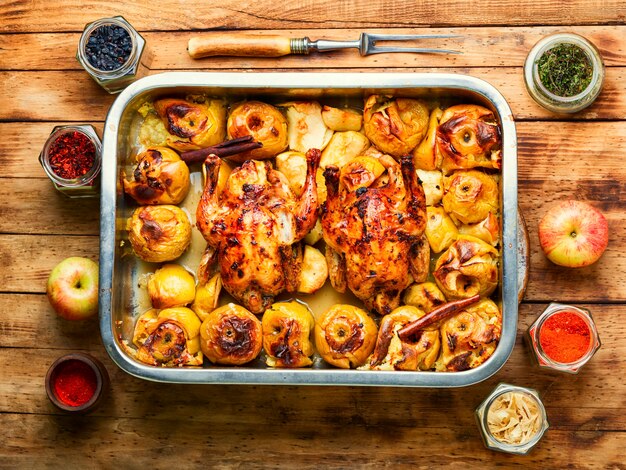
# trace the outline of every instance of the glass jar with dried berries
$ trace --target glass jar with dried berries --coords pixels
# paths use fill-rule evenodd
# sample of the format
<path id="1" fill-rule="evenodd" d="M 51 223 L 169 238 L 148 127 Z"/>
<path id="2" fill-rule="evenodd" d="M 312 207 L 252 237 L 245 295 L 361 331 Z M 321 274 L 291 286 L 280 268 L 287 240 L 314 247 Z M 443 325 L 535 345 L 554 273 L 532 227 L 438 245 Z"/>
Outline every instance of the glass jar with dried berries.
<path id="1" fill-rule="evenodd" d="M 145 40 L 123 16 L 117 16 L 110 18 L 104 18 L 93 22 L 86 25 L 79 42 L 76 58 L 89 75 L 103 88 L 111 94 L 120 92 L 127 86 L 137 79 L 147 74 L 152 56 L 149 52 Z"/>

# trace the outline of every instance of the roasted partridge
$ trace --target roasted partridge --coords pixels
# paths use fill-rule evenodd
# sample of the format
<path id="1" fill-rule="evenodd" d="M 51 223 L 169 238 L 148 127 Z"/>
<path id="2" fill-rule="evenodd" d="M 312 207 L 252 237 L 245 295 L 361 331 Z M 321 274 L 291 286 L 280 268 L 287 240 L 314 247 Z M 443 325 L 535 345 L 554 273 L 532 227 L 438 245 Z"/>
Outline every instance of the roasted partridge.
<path id="1" fill-rule="evenodd" d="M 297 243 L 313 228 L 317 219 L 318 203 L 315 177 L 320 157 L 319 150 L 312 149 L 307 154 L 307 176 L 301 195 L 297 198 L 292 191 L 286 178 L 267 162 L 249 160 L 232 172 L 222 192 L 217 191 L 219 172 L 222 163 L 216 155 L 210 155 L 204 163 L 206 170 L 206 184 L 197 209 L 197 225 L 217 260 L 223 286 L 237 301 L 255 314 L 263 313 L 273 302 L 274 297 L 283 291 L 294 292 L 298 287 L 302 262 L 302 249 Z"/>
<path id="2" fill-rule="evenodd" d="M 347 286 L 370 310 L 383 315 L 389 313 L 399 305 L 401 292 L 414 281 L 424 281 L 428 271 L 429 248 L 424 236 L 425 222 L 425 196 L 415 171 L 411 156 L 402 157 L 400 165 L 391 156 L 383 156 L 380 160 L 387 170 L 388 183 L 381 186 L 376 185 L 359 187 L 356 191 L 350 191 L 344 185 L 340 185 L 340 170 L 332 165 L 324 171 L 328 195 L 322 209 L 321 218 L 331 281 L 336 290 L 342 291 Z"/>

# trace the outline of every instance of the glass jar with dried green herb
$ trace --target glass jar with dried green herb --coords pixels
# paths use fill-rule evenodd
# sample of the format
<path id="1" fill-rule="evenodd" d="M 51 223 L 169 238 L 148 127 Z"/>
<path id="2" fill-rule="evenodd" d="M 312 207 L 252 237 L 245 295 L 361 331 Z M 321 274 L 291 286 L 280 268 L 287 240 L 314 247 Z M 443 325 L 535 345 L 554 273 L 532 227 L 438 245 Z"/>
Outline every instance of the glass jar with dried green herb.
<path id="1" fill-rule="evenodd" d="M 571 113 L 577 112 L 592 104 L 601 91 L 604 79 L 604 66 L 600 53 L 594 45 L 582 36 L 572 33 L 558 33 L 544 38 L 535 45 L 527 57 L 524 68 L 526 86 L 530 95 L 539 104 L 552 112 Z"/>

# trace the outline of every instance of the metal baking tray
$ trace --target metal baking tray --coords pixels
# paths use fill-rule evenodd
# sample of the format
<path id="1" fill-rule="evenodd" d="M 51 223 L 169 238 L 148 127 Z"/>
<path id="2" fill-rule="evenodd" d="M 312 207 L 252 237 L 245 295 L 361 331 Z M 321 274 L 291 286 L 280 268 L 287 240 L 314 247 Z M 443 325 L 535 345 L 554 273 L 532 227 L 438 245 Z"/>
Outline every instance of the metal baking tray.
<path id="1" fill-rule="evenodd" d="M 143 78 L 126 88 L 112 105 L 107 117 L 104 132 L 101 201 L 100 264 L 100 326 L 104 346 L 115 363 L 127 373 L 148 380 L 177 383 L 337 385 L 436 387 L 457 387 L 470 385 L 484 380 L 497 372 L 507 360 L 515 343 L 518 313 L 517 229 L 518 223 L 517 188 L 517 145 L 516 132 L 511 110 L 503 96 L 491 85 L 477 78 L 453 74 L 365 73 L 220 73 L 172 72 Z M 206 365 L 201 368 L 168 368 L 149 366 L 138 362 L 125 352 L 121 341 L 131 342 L 135 320 L 145 309 L 145 289 L 137 288 L 146 270 L 143 262 L 129 252 L 124 223 L 135 206 L 126 199 L 121 186 L 122 172 L 128 161 L 136 134 L 137 109 L 144 101 L 160 96 L 182 95 L 186 93 L 205 93 L 215 96 L 226 96 L 231 101 L 253 97 L 271 102 L 299 99 L 315 99 L 327 104 L 362 103 L 364 97 L 372 93 L 382 93 L 406 97 L 450 98 L 452 102 L 480 104 L 494 111 L 502 130 L 503 164 L 501 179 L 502 250 L 500 287 L 494 299 L 502 306 L 503 324 L 501 340 L 492 357 L 475 369 L 459 372 L 365 371 L 338 369 L 328 365 L 318 357 L 310 369 L 270 369 L 260 359 L 248 366 L 234 367 Z M 328 290 L 313 294 L 324 303 Z"/>

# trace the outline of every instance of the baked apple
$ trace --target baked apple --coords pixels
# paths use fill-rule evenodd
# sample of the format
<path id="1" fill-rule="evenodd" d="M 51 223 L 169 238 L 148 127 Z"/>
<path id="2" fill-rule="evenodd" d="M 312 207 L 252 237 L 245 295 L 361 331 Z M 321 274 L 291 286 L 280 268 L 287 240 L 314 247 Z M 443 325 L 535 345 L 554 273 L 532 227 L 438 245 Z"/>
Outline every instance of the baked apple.
<path id="1" fill-rule="evenodd" d="M 443 176 L 440 170 L 425 170 L 417 169 L 416 171 L 423 187 L 426 199 L 426 206 L 434 206 L 440 203 L 443 196 Z"/>
<path id="2" fill-rule="evenodd" d="M 203 322 L 200 329 L 201 337 L 201 348 L 206 357 L 213 363 L 228 365 L 243 365 L 257 358 L 262 348 L 262 328 L 261 323 L 253 314 L 243 307 L 230 303 L 211 312 Z"/>
<path id="3" fill-rule="evenodd" d="M 498 244 L 500 236 L 500 224 L 497 216 L 490 212 L 484 220 L 475 224 L 463 224 L 458 227 L 459 233 L 476 237 L 494 246 Z"/>
<path id="4" fill-rule="evenodd" d="M 285 109 L 288 123 L 288 144 L 290 149 L 299 152 L 305 153 L 312 149 L 323 150 L 329 142 L 334 132 L 327 127 L 322 117 L 322 107 L 318 102 L 312 101 L 299 101 L 281 104 L 280 107 Z"/>
<path id="5" fill-rule="evenodd" d="M 179 257 L 187 248 L 191 240 L 191 226 L 187 214 L 177 206 L 171 205 L 158 205 L 154 206 L 143 206 L 136 209 L 128 221 L 127 228 L 131 245 L 136 255 L 141 259 L 148 262 L 162 262 L 171 261 Z"/>
<path id="6" fill-rule="evenodd" d="M 498 183 L 493 176 L 478 170 L 463 170 L 454 172 L 451 176 L 444 177 L 444 192 L 442 200 L 444 208 L 454 220 L 464 224 L 473 224 L 483 221 L 490 213 L 499 211 L 499 198 Z"/>
<path id="7" fill-rule="evenodd" d="M 480 239 L 466 235 L 459 235 L 457 239 L 439 258 L 436 263 L 433 275 L 437 284 L 447 299 L 457 299 L 468 298 L 478 294 L 484 297 L 488 296 L 496 289 L 498 282 L 498 251 L 493 247 Z"/>
<path id="8" fill-rule="evenodd" d="M 458 233 L 457 227 L 452 220 L 441 206 L 427 206 L 426 210 L 427 212 L 425 233 L 431 248 L 434 253 L 439 253 L 447 248 L 456 240 Z"/>
<path id="9" fill-rule="evenodd" d="M 191 308 L 203 322 L 211 312 L 217 308 L 222 286 L 220 273 L 217 273 L 205 283 L 198 283 L 195 293 L 195 297 L 191 306 Z"/>
<path id="10" fill-rule="evenodd" d="M 305 244 L 299 282 L 297 291 L 306 294 L 312 294 L 323 286 L 328 276 L 328 269 L 325 257 L 318 249 Z"/>
<path id="11" fill-rule="evenodd" d="M 235 105 L 231 110 L 227 124 L 227 134 L 229 139 L 251 136 L 257 141 L 262 143 L 262 147 L 229 157 L 231 161 L 240 162 L 251 159 L 260 160 L 271 159 L 287 148 L 288 142 L 288 126 L 284 115 L 275 107 L 269 104 L 258 101 L 247 101 Z"/>
<path id="12" fill-rule="evenodd" d="M 306 306 L 296 301 L 274 303 L 263 315 L 262 321 L 263 339 L 263 345 L 267 358 L 267 366 L 274 367 L 295 368 L 308 366 L 312 364 L 313 347 L 311 339 L 315 322 L 312 314 Z"/>
<path id="13" fill-rule="evenodd" d="M 166 147 L 150 147 L 137 156 L 137 163 L 133 170 L 131 179 L 123 181 L 124 190 L 139 204 L 143 205 L 154 204 L 178 204 L 183 201 L 189 191 L 190 183 L 189 170 L 186 164 L 175 151 Z"/>
<path id="14" fill-rule="evenodd" d="M 148 293 L 153 307 L 159 309 L 180 306 L 185 306 L 193 302 L 196 290 L 194 276 L 181 266 L 176 264 L 165 264 L 154 273 L 150 277 L 148 281 Z"/>
<path id="15" fill-rule="evenodd" d="M 326 126 L 333 131 L 359 131 L 361 128 L 363 119 L 361 113 L 355 110 L 345 108 L 341 109 L 324 105 L 322 109 L 321 115 Z"/>
<path id="16" fill-rule="evenodd" d="M 434 282 L 430 282 L 414 283 L 405 290 L 403 297 L 404 304 L 416 307 L 424 312 L 429 313 L 437 307 L 447 302 L 446 299 L 441 291 Z"/>
<path id="17" fill-rule="evenodd" d="M 474 368 L 484 363 L 494 352 L 501 336 L 502 324 L 502 315 L 498 307 L 492 300 L 484 299 L 453 316 L 442 321 L 440 328 L 442 345 L 441 354 L 436 363 L 436 369 L 440 371 L 460 371 Z"/>
<path id="18" fill-rule="evenodd" d="M 369 361 L 369 369 L 376 370 L 427 370 L 432 368 L 438 355 L 440 347 L 440 341 L 439 332 L 434 325 L 425 328 L 415 335 L 403 340 L 397 335 L 400 329 L 425 315 L 424 312 L 413 306 L 402 306 L 397 308 L 381 320 L 374 352 Z"/>
<path id="19" fill-rule="evenodd" d="M 336 166 L 341 169 L 347 163 L 356 157 L 361 156 L 371 145 L 368 139 L 361 133 L 353 131 L 348 131 L 344 132 L 337 132 L 333 134 L 325 149 L 323 150 L 320 162 L 320 168 L 324 169 L 329 166 Z"/>
<path id="20" fill-rule="evenodd" d="M 161 119 L 170 135 L 166 141 L 167 145 L 179 151 L 186 151 L 199 149 L 215 145 L 225 140 L 226 112 L 225 102 L 218 99 L 213 99 L 202 96 L 191 96 L 187 99 L 169 98 L 154 101 L 154 108 Z"/>
<path id="21" fill-rule="evenodd" d="M 296 196 L 301 196 L 306 181 L 307 167 L 307 161 L 304 153 L 293 151 L 287 151 L 277 155 L 275 161 L 276 169 L 286 176 L 290 187 Z M 316 179 L 318 199 L 320 206 L 326 199 L 326 188 L 322 170 L 318 168 L 316 175 Z"/>
<path id="22" fill-rule="evenodd" d="M 501 135 L 499 127 L 493 112 L 486 108 L 476 105 L 456 105 L 446 109 L 441 117 L 437 132 L 437 148 L 443 157 L 441 167 L 446 174 L 456 169 L 469 169 L 479 167 L 501 169 Z"/>
<path id="23" fill-rule="evenodd" d="M 437 143 L 436 138 L 439 122 L 444 112 L 437 106 L 430 114 L 426 135 L 419 145 L 414 149 L 413 153 L 415 165 L 417 169 L 430 171 L 435 170 L 441 167 L 441 155 L 437 148 Z"/>
<path id="24" fill-rule="evenodd" d="M 428 127 L 429 113 L 428 108 L 424 102 L 416 99 L 402 98 L 393 98 L 383 95 L 372 95 L 365 101 L 364 110 L 364 128 L 365 134 L 374 145 L 384 153 L 391 155 L 397 158 L 410 153 L 420 142 L 426 133 Z"/>
<path id="25" fill-rule="evenodd" d="M 201 366 L 203 361 L 200 349 L 200 321 L 193 311 L 183 306 L 161 310 L 155 321 L 148 321 L 146 330 L 147 336 L 135 354 L 135 359 L 150 365 L 171 366 Z"/>
<path id="26" fill-rule="evenodd" d="M 355 306 L 343 304 L 337 304 L 328 309 L 315 323 L 315 343 L 317 350 L 324 360 L 334 366 L 346 369 L 359 367 L 363 365 L 374 348 L 377 335 L 377 328 L 376 324 L 366 311 Z"/>

